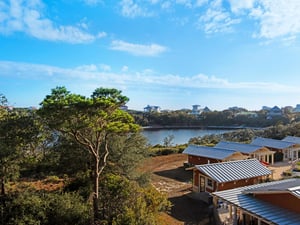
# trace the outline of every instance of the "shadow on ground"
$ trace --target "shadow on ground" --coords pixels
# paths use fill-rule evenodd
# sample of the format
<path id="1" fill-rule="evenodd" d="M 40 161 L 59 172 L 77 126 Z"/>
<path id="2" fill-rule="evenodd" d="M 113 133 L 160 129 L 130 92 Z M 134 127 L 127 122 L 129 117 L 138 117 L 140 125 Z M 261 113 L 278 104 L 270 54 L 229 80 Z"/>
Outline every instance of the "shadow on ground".
<path id="1" fill-rule="evenodd" d="M 154 172 L 154 174 L 164 177 L 170 178 L 176 180 L 180 182 L 187 182 L 191 181 L 192 177 L 192 171 L 186 171 L 184 167 L 178 167 L 178 168 L 167 170 L 162 171 Z"/>
<path id="2" fill-rule="evenodd" d="M 178 196 L 170 198 L 169 199 L 169 200 L 172 204 L 173 205 L 169 214 L 173 217 L 180 221 L 184 222 L 185 225 L 214 225 L 214 223 L 212 219 L 210 221 L 208 210 L 208 204 L 205 203 L 201 201 L 197 200 L 191 198 L 186 195 L 181 195 L 183 196 Z"/>

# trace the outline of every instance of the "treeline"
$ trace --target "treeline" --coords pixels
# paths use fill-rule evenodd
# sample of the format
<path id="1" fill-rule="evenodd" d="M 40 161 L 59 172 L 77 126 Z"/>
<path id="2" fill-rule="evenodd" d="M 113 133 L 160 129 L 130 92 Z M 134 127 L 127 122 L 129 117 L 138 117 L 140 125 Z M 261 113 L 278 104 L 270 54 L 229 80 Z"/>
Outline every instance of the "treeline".
<path id="1" fill-rule="evenodd" d="M 237 129 L 227 132 L 220 134 L 213 134 L 202 136 L 190 138 L 189 143 L 178 145 L 173 145 L 171 144 L 173 137 L 172 135 L 165 137 L 163 145 L 158 144 L 151 147 L 151 155 L 166 155 L 176 153 L 180 153 L 190 144 L 202 145 L 211 146 L 211 147 L 215 145 L 221 141 L 228 141 L 245 143 L 249 143 L 256 137 L 260 137 L 276 139 L 281 140 L 287 136 L 293 136 L 300 137 L 300 122 L 292 122 L 292 123 L 284 125 L 280 123 L 276 125 L 264 128 L 249 128 Z"/>
<path id="2" fill-rule="evenodd" d="M 58 225 L 84 225 L 88 224 L 107 225 L 129 224 L 144 225 L 160 224 L 160 213 L 169 209 L 170 204 L 165 195 L 158 192 L 149 182 L 149 174 L 140 169 L 143 162 L 151 154 L 145 137 L 141 135 L 139 126 L 135 122 L 131 115 L 118 108 L 129 100 L 116 89 L 97 88 L 92 94 L 90 98 L 71 93 L 63 87 L 58 87 L 45 97 L 38 110 L 18 109 L 9 109 L 6 97 L 1 94 L 0 99 L 0 224 L 11 225 Z"/>
<path id="3" fill-rule="evenodd" d="M 241 129 L 230 132 L 227 132 L 222 134 L 218 134 L 206 135 L 202 137 L 194 137 L 189 140 L 189 144 L 207 145 L 212 146 L 216 144 L 221 141 L 231 141 L 236 142 L 249 143 L 256 137 L 260 137 L 276 139 L 280 140 L 288 136 L 293 136 L 300 137 L 300 122 L 292 122 L 294 123 L 283 125 L 284 124 L 279 124 L 265 128 L 259 129 Z"/>
<path id="4" fill-rule="evenodd" d="M 157 126 L 190 127 L 195 127 L 224 126 L 234 126 L 257 127 L 267 127 L 278 124 L 288 124 L 294 121 L 299 121 L 300 115 L 299 113 L 294 113 L 284 110 L 282 116 L 278 116 L 268 117 L 267 112 L 263 110 L 255 112 L 255 117 L 253 114 L 241 113 L 239 112 L 247 112 L 247 110 L 240 111 L 234 110 L 215 111 L 207 112 L 203 112 L 199 115 L 193 115 L 190 110 L 177 110 L 179 111 L 161 112 L 160 113 L 154 112 L 150 112 L 128 111 L 134 117 L 136 122 L 140 125 L 145 127 L 148 126 Z"/>

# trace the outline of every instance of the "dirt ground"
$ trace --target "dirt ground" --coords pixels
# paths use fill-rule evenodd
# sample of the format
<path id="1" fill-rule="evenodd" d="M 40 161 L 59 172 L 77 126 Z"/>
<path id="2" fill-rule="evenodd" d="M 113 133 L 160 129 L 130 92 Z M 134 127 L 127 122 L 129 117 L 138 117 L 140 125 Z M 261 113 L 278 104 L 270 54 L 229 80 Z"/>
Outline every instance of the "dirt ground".
<path id="1" fill-rule="evenodd" d="M 186 155 L 180 154 L 171 154 L 171 155 L 152 157 L 144 164 L 143 169 L 151 173 L 151 180 L 153 185 L 159 190 L 167 194 L 170 201 L 172 203 L 172 207 L 169 213 L 163 214 L 162 217 L 166 225 L 206 225 L 210 224 L 208 214 L 208 205 L 198 200 L 194 200 L 186 195 L 191 192 L 192 171 L 188 171 L 184 169 L 183 164 L 187 159 Z"/>

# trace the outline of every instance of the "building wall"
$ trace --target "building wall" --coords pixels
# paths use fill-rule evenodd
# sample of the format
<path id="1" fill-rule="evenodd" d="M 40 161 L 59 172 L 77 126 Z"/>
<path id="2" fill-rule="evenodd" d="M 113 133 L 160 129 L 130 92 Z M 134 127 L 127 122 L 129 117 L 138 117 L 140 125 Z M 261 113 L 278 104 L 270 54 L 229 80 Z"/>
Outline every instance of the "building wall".
<path id="1" fill-rule="evenodd" d="M 274 205 L 285 208 L 289 210 L 293 211 L 297 213 L 300 213 L 300 199 L 295 196 L 289 193 L 284 193 L 278 194 L 256 194 L 255 197 L 262 200 L 266 201 Z"/>
<path id="2" fill-rule="evenodd" d="M 221 191 L 235 188 L 240 187 L 251 185 L 259 183 L 262 179 L 261 177 L 256 177 L 254 178 L 244 179 L 242 180 L 234 181 L 223 183 L 219 183 L 218 188 L 219 189 L 215 191 Z"/>
<path id="3" fill-rule="evenodd" d="M 265 177 L 256 177 L 254 178 L 244 179 L 242 180 L 234 181 L 223 183 L 218 183 L 215 181 L 213 181 L 213 189 L 210 189 L 212 188 L 206 186 L 206 192 L 211 192 L 209 193 L 216 191 L 221 191 L 235 188 L 240 187 L 256 184 L 261 182 L 264 178 Z M 199 186 L 199 175 L 202 176 L 206 177 L 206 181 L 207 180 L 208 176 L 204 174 L 199 171 L 200 170 L 194 169 L 193 172 L 193 189 L 194 191 L 198 191 L 200 189 Z"/>
<path id="4" fill-rule="evenodd" d="M 188 163 L 195 165 L 200 165 L 205 164 L 212 163 L 223 162 L 220 160 L 210 158 L 200 157 L 198 156 L 188 155 Z"/>

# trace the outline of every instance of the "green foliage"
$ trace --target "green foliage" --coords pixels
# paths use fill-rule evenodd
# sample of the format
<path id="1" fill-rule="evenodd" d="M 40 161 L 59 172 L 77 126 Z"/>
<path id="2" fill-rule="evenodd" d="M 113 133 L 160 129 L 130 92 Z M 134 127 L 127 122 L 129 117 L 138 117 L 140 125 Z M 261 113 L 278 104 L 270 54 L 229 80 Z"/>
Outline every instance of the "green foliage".
<path id="1" fill-rule="evenodd" d="M 257 116 L 252 116 L 248 115 L 246 109 L 237 109 L 239 110 L 230 109 L 230 110 L 203 112 L 199 115 L 192 115 L 190 110 L 181 110 L 168 112 L 154 113 L 131 111 L 130 112 L 133 116 L 138 124 L 142 126 L 151 126 L 174 127 L 197 127 L 220 126 L 235 126 L 258 127 L 266 127 L 274 125 L 280 123 L 284 125 L 287 124 L 293 120 L 299 120 L 299 115 L 294 115 L 286 111 L 283 116 L 278 116 L 271 119 L 267 118 L 266 112 L 262 110 L 255 112 Z"/>
<path id="2" fill-rule="evenodd" d="M 47 198 L 49 205 L 47 212 L 48 222 L 47 224 L 52 225 L 60 224 L 61 225 L 68 225 L 72 224 L 81 225 L 85 225 L 89 223 L 90 219 L 89 215 L 90 205 L 84 202 L 82 198 L 78 194 L 72 193 L 66 193 L 62 194 L 48 194 Z"/>
<path id="3" fill-rule="evenodd" d="M 88 199 L 90 196 L 92 192 L 92 183 L 90 177 L 90 171 L 86 171 L 84 172 L 80 172 L 74 176 L 70 179 L 67 180 L 64 189 L 65 192 L 75 192 L 77 193 L 85 199 Z"/>
<path id="4" fill-rule="evenodd" d="M 4 183 L 9 180 L 17 178 L 20 172 L 20 167 L 27 159 L 32 157 L 36 153 L 36 149 L 40 147 L 43 139 L 41 128 L 39 121 L 35 116 L 35 112 L 27 110 L 7 110 L 5 114 L 2 114 L 0 121 L 0 177 L 2 185 L 2 189 L 1 193 L 4 194 Z"/>
<path id="5" fill-rule="evenodd" d="M 170 204 L 166 196 L 158 192 L 151 186 L 144 188 L 139 187 L 136 183 L 117 175 L 107 174 L 100 184 L 100 202 L 99 207 L 101 218 L 101 224 L 130 225 L 154 225 L 159 224 L 158 215 L 160 212 L 168 210 L 170 208 Z"/>
<path id="6" fill-rule="evenodd" d="M 56 224 L 65 225 L 84 225 L 88 224 L 90 219 L 89 214 L 89 210 L 90 206 L 84 202 L 82 198 L 78 195 L 74 193 L 55 194 L 53 193 L 47 194 L 43 193 L 29 192 L 23 192 L 9 198 L 5 200 L 5 207 L 2 208 L 3 212 L 3 216 L 1 224 L 14 225 L 16 224 L 21 225 L 58 225 Z"/>
<path id="7" fill-rule="evenodd" d="M 174 135 L 169 135 L 163 139 L 163 143 L 165 144 L 162 144 L 166 147 L 168 147 L 172 146 L 173 143 L 172 142 L 174 139 Z"/>
<path id="8" fill-rule="evenodd" d="M 151 156 L 167 155 L 171 154 L 182 153 L 182 152 L 187 146 L 187 144 L 178 145 L 170 147 L 165 147 L 161 145 L 157 144 L 159 145 L 152 146 L 150 150 Z"/>
<path id="9" fill-rule="evenodd" d="M 127 177 L 129 179 L 134 179 L 139 176 L 136 172 L 137 166 L 141 164 L 150 154 L 149 150 L 149 146 L 147 146 L 147 139 L 139 132 L 134 133 L 127 135 L 116 135 L 111 137 L 109 142 L 110 144 L 109 149 L 110 147 L 110 153 L 109 162 L 105 171 L 109 172 Z"/>
<path id="10" fill-rule="evenodd" d="M 121 105 L 125 105 L 129 100 L 130 99 L 125 96 L 122 96 L 121 93 L 121 91 L 113 88 L 109 89 L 110 88 L 97 88 L 93 93 L 91 97 L 94 99 L 99 98 L 105 99 L 109 99 L 113 101 L 114 101 L 115 104 Z"/>
<path id="11" fill-rule="evenodd" d="M 44 172 L 48 174 L 57 174 L 61 176 L 65 175 L 73 176 L 81 172 L 85 172 L 89 169 L 89 165 L 91 160 L 90 156 L 85 149 L 72 139 L 66 136 L 61 134 L 53 146 L 51 146 L 45 154 L 43 159 L 38 166 L 37 171 Z"/>
<path id="12" fill-rule="evenodd" d="M 100 176 L 107 164 L 110 151 L 109 145 L 110 137 L 117 135 L 124 135 L 129 133 L 138 131 L 139 126 L 134 123 L 134 119 L 127 112 L 120 110 L 120 107 L 128 101 L 127 97 L 121 95 L 121 91 L 114 89 L 108 89 L 100 88 L 96 89 L 90 98 L 75 94 L 70 93 L 65 87 L 57 87 L 52 90 L 51 95 L 47 95 L 41 104 L 39 114 L 44 120 L 49 127 L 71 138 L 80 145 L 89 154 L 90 158 L 91 179 L 93 182 L 93 195 L 94 219 L 97 219 L 99 191 L 98 186 Z"/>

